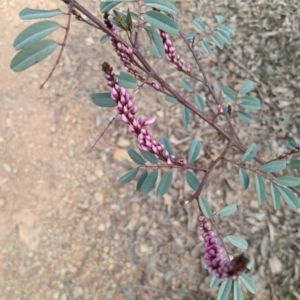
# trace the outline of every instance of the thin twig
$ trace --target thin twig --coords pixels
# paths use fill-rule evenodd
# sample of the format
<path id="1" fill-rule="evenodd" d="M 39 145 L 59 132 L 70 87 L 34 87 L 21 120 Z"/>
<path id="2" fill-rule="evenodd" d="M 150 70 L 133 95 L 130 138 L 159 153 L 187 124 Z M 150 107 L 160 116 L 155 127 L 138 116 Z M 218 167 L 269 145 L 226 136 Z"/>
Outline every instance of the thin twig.
<path id="1" fill-rule="evenodd" d="M 66 43 L 68 35 L 70 29 L 71 17 L 72 16 L 71 13 L 73 8 L 73 4 L 74 0 L 67 5 L 69 5 L 68 16 L 68 20 L 67 25 L 65 29 L 65 34 L 63 42 L 61 45 L 61 48 L 59 54 L 55 63 L 51 71 L 46 79 L 42 84 L 40 87 L 41 90 L 52 76 L 56 68 L 59 63 L 62 56 L 63 51 L 66 45 Z"/>

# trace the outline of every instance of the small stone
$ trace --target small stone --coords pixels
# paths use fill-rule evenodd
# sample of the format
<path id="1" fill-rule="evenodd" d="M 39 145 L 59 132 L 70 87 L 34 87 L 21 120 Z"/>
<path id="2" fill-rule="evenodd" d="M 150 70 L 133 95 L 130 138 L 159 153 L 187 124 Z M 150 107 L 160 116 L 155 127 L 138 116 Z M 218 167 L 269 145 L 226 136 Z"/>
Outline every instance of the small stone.
<path id="1" fill-rule="evenodd" d="M 167 206 L 172 206 L 172 196 L 171 196 L 167 194 L 166 195 L 165 194 L 163 198 L 164 200 L 164 204 Z"/>
<path id="2" fill-rule="evenodd" d="M 77 299 L 82 296 L 84 292 L 82 288 L 77 286 L 78 287 L 75 287 L 73 291 L 73 295 L 74 299 Z"/>
<path id="3" fill-rule="evenodd" d="M 132 205 L 132 209 L 134 212 L 138 212 L 140 209 L 140 205 L 137 203 L 133 203 Z"/>
<path id="4" fill-rule="evenodd" d="M 4 199 L 0 199 L 0 207 L 4 207 L 6 203 Z"/>
<path id="5" fill-rule="evenodd" d="M 55 300 L 58 300 L 60 296 L 60 292 L 58 291 L 57 291 L 53 294 L 52 298 Z"/>
<path id="6" fill-rule="evenodd" d="M 96 174 L 98 178 L 102 178 L 104 174 L 104 173 L 102 169 L 98 169 L 95 171 L 95 175 Z"/>
<path id="7" fill-rule="evenodd" d="M 132 231 L 133 231 L 136 225 L 136 220 L 132 218 L 129 222 L 126 227 L 127 230 Z"/>
<path id="8" fill-rule="evenodd" d="M 105 225 L 104 224 L 100 224 L 98 227 L 98 231 L 100 232 L 104 232 L 105 230 Z"/>
<path id="9" fill-rule="evenodd" d="M 125 148 L 130 146 L 131 145 L 130 141 L 122 137 L 120 137 L 117 142 L 117 145 L 120 147 Z"/>
<path id="10" fill-rule="evenodd" d="M 87 37 L 85 40 L 86 45 L 89 46 L 93 45 L 95 43 L 93 38 L 91 37 Z"/>
<path id="11" fill-rule="evenodd" d="M 97 177 L 94 175 L 90 175 L 86 177 L 87 184 L 88 183 L 92 183 L 96 181 L 97 181 Z"/>
<path id="12" fill-rule="evenodd" d="M 147 244 L 142 244 L 141 243 L 140 248 L 141 253 L 148 253 L 149 252 L 149 248 Z"/>
<path id="13" fill-rule="evenodd" d="M 257 200 L 251 200 L 250 203 L 250 207 L 257 209 L 258 209 L 260 205 L 259 204 Z"/>
<path id="14" fill-rule="evenodd" d="M 104 203 L 104 195 L 102 193 L 97 192 L 94 196 L 97 203 L 102 204 Z"/>
<path id="15" fill-rule="evenodd" d="M 3 165 L 3 169 L 4 169 L 6 173 L 10 173 L 11 171 L 11 169 L 10 165 L 4 163 Z"/>
<path id="16" fill-rule="evenodd" d="M 275 275 L 280 274 L 282 271 L 282 264 L 278 257 L 276 256 L 272 256 L 271 258 L 270 256 L 268 263 L 269 261 L 269 266 L 272 274 Z"/>
<path id="17" fill-rule="evenodd" d="M 114 240 L 119 240 L 120 239 L 120 235 L 117 233 L 115 233 L 114 236 Z"/>
<path id="18" fill-rule="evenodd" d="M 67 295 L 65 293 L 61 295 L 60 300 L 67 300 Z"/>
<path id="19" fill-rule="evenodd" d="M 89 203 L 87 202 L 83 202 L 85 203 L 80 203 L 79 202 L 78 207 L 83 210 L 87 210 L 89 207 Z"/>

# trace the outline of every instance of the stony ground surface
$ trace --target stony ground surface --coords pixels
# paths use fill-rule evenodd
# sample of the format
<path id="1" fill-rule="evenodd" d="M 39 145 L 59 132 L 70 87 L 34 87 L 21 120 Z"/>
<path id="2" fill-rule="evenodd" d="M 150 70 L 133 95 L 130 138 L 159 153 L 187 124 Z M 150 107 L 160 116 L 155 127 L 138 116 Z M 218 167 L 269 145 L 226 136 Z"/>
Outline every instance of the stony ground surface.
<path id="1" fill-rule="evenodd" d="M 134 299 L 215 299 L 216 290 L 208 289 L 210 278 L 202 263 L 201 257 L 203 242 L 196 229 L 197 205 L 182 206 L 180 202 L 191 192 L 183 182 L 184 175 L 177 171 L 174 186 L 166 197 L 159 198 L 154 195 L 142 196 L 134 193 L 135 183 L 121 188 L 116 182 L 117 177 L 132 166 L 126 152 L 134 143 L 119 121 L 114 123 L 94 151 L 87 155 L 87 151 L 114 114 L 110 110 L 97 109 L 87 95 L 104 90 L 101 68 L 102 61 L 108 61 L 120 70 L 120 65 L 107 46 L 100 48 L 99 33 L 73 21 L 67 49 L 55 74 L 43 90 L 38 87 L 46 77 L 55 60 L 55 55 L 48 60 L 20 74 L 9 71 L 9 63 L 15 53 L 11 45 L 15 37 L 26 25 L 16 14 L 29 4 L 24 0 L 3 0 L 0 4 L 2 34 L 0 52 L 1 71 L 0 76 L 1 99 L 0 122 L 0 300 L 55 299 L 63 300 Z M 212 24 L 213 14 L 220 14 L 237 29 L 234 46 L 223 51 L 215 51 L 212 57 L 203 61 L 216 89 L 223 84 L 235 87 L 245 78 L 256 81 L 256 93 L 263 101 L 263 111 L 256 115 L 256 121 L 250 128 L 237 123 L 241 137 L 248 142 L 259 142 L 261 156 L 267 160 L 286 149 L 286 142 L 293 140 L 300 144 L 300 69 L 299 6 L 296 1 L 216 1 L 207 1 L 178 3 L 182 14 L 181 23 L 186 25 L 185 34 L 195 29 L 188 22 L 196 17 L 202 18 L 208 25 Z M 275 213 L 271 206 L 258 207 L 253 182 L 249 191 L 241 192 L 237 171 L 224 164 L 213 173 L 206 190 L 206 195 L 215 211 L 226 204 L 238 203 L 239 210 L 234 219 L 230 218 L 222 221 L 223 232 L 245 236 L 249 243 L 248 255 L 253 263 L 252 273 L 259 290 L 256 296 L 245 294 L 245 299 L 300 299 L 300 251 L 299 214 L 293 213 L 286 207 Z M 168 135 L 177 153 L 186 155 L 189 143 L 196 137 L 201 139 L 203 146 L 199 163 L 205 165 L 218 155 L 224 144 L 209 127 L 195 119 L 188 127 L 188 136 L 180 121 L 180 110 L 164 103 L 150 89 L 140 95 L 147 98 L 140 110 L 147 116 L 157 113 L 159 121 L 153 130 L 155 136 Z M 47 4 L 34 0 L 29 5 L 38 8 L 55 8 L 61 4 L 54 1 Z M 83 4 L 98 14 L 99 8 L 97 1 L 83 0 Z M 161 72 L 176 81 L 176 74 L 171 67 Z M 184 53 L 186 49 L 178 42 L 178 51 Z M 54 34 L 61 40 L 63 34 L 62 30 Z M 161 60 L 157 66 L 162 70 L 165 65 Z M 65 17 L 58 17 L 62 23 L 66 22 Z M 170 121 L 171 126 L 167 127 L 165 121 Z"/>

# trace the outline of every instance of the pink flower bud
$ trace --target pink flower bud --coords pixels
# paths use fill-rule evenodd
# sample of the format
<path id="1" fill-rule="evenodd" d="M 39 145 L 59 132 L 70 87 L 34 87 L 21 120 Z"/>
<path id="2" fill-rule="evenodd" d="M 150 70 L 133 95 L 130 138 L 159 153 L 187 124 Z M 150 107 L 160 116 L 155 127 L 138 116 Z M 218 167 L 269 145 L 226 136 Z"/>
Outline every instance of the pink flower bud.
<path id="1" fill-rule="evenodd" d="M 129 121 L 126 115 L 122 114 L 121 116 L 122 120 L 126 125 L 127 123 L 128 125 Z"/>

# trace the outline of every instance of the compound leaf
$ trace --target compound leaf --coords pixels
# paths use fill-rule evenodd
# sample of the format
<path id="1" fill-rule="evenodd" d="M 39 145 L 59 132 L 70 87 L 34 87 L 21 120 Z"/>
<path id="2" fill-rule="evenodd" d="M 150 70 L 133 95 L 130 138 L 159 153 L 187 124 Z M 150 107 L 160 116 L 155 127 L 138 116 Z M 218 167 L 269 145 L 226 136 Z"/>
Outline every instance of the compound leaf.
<path id="1" fill-rule="evenodd" d="M 251 91 L 254 87 L 254 85 L 252 81 L 251 80 L 248 80 L 244 81 L 239 91 L 239 94 L 245 94 Z"/>
<path id="2" fill-rule="evenodd" d="M 250 293 L 254 294 L 258 291 L 257 290 L 256 286 L 254 282 L 250 277 L 248 277 L 250 276 L 244 273 L 242 273 L 241 278 L 241 280 L 244 285 Z"/>
<path id="3" fill-rule="evenodd" d="M 148 176 L 148 172 L 145 170 L 141 175 L 137 183 L 136 187 L 136 191 L 141 192 L 141 187 L 144 181 L 147 177 Z"/>
<path id="4" fill-rule="evenodd" d="M 250 161 L 253 157 L 254 158 L 257 152 L 257 145 L 254 143 L 252 143 L 248 148 L 245 153 L 242 159 L 243 163 L 244 162 Z"/>
<path id="5" fill-rule="evenodd" d="M 240 249 L 245 250 L 248 248 L 248 244 L 246 240 L 244 238 L 237 236 L 231 235 L 230 235 L 226 236 L 226 237 L 231 244 L 232 244 L 236 247 Z"/>
<path id="6" fill-rule="evenodd" d="M 275 210 L 278 210 L 280 207 L 280 193 L 278 187 L 272 183 L 271 182 L 270 188 L 271 186 L 271 193 L 273 206 Z"/>
<path id="7" fill-rule="evenodd" d="M 194 173 L 188 170 L 186 173 L 186 181 L 191 188 L 195 191 L 197 190 L 200 184 L 200 182 L 196 176 L 195 177 Z"/>
<path id="8" fill-rule="evenodd" d="M 231 204 L 227 206 L 226 206 L 217 212 L 216 214 L 222 216 L 228 216 L 234 214 L 237 210 L 237 205 L 235 204 Z"/>
<path id="9" fill-rule="evenodd" d="M 261 107 L 260 100 L 258 98 L 251 96 L 245 95 L 241 97 L 241 104 L 240 104 L 243 108 L 251 110 L 259 110 Z"/>
<path id="10" fill-rule="evenodd" d="M 240 167 L 239 172 L 241 183 L 243 190 L 246 190 L 248 188 L 249 184 L 249 177 L 248 173 L 243 169 L 241 168 Z"/>
<path id="11" fill-rule="evenodd" d="M 209 44 L 205 41 L 201 41 L 201 43 L 200 43 L 203 50 L 206 54 L 210 55 L 211 53 L 211 48 Z"/>
<path id="12" fill-rule="evenodd" d="M 40 10 L 28 8 L 24 8 L 19 14 L 20 18 L 23 20 L 31 20 L 41 18 L 49 18 L 54 17 L 63 13 L 60 9 L 48 10 Z"/>
<path id="13" fill-rule="evenodd" d="M 197 93 L 194 95 L 194 99 L 197 109 L 202 112 L 204 111 L 205 105 L 203 98 L 198 94 Z"/>
<path id="14" fill-rule="evenodd" d="M 211 209 L 207 200 L 202 196 L 201 195 L 198 199 L 198 201 L 202 211 L 205 216 L 205 217 L 209 218 L 211 215 L 212 214 Z"/>
<path id="15" fill-rule="evenodd" d="M 157 159 L 153 153 L 148 152 L 141 150 L 140 151 L 141 153 L 144 158 L 148 161 L 153 164 L 157 164 Z"/>
<path id="16" fill-rule="evenodd" d="M 170 34 L 178 34 L 179 32 L 179 26 L 174 20 L 167 16 L 159 12 L 155 11 L 147 11 L 144 16 L 145 20 L 153 26 L 158 28 Z"/>
<path id="17" fill-rule="evenodd" d="M 143 182 L 143 184 L 141 186 L 141 193 L 146 194 L 148 194 L 154 186 L 156 182 L 158 175 L 158 170 L 153 170 L 145 179 Z"/>
<path id="18" fill-rule="evenodd" d="M 115 74 L 115 76 L 119 81 L 119 85 L 122 87 L 130 89 L 131 88 L 136 88 L 137 84 L 137 80 L 131 74 L 124 72 L 120 72 L 120 74 Z"/>
<path id="19" fill-rule="evenodd" d="M 225 48 L 224 47 L 224 45 L 221 38 L 216 34 L 211 34 L 210 36 L 215 45 L 221 49 Z"/>
<path id="20" fill-rule="evenodd" d="M 253 119 L 251 115 L 245 112 L 241 111 L 237 111 L 237 116 L 243 121 L 247 123 L 251 123 Z"/>
<path id="21" fill-rule="evenodd" d="M 182 106 L 182 120 L 184 125 L 187 126 L 190 122 L 190 112 L 188 108 L 184 106 Z"/>
<path id="22" fill-rule="evenodd" d="M 300 185 L 300 178 L 291 176 L 281 176 L 283 177 L 278 177 L 274 180 L 278 183 L 282 185 L 290 187 L 294 187 Z"/>
<path id="23" fill-rule="evenodd" d="M 186 79 L 182 79 L 181 82 L 182 87 L 187 91 L 190 92 L 194 91 L 193 90 L 193 88 L 190 82 Z"/>
<path id="24" fill-rule="evenodd" d="M 261 171 L 266 173 L 277 172 L 282 170 L 286 168 L 286 161 L 273 161 L 262 165 L 259 169 Z"/>
<path id="25" fill-rule="evenodd" d="M 139 169 L 137 168 L 132 170 L 131 170 L 120 177 L 118 181 L 122 185 L 127 183 L 134 179 L 137 174 Z"/>
<path id="26" fill-rule="evenodd" d="M 260 175 L 256 174 L 255 177 L 256 189 L 258 200 L 259 203 L 262 204 L 264 203 L 266 195 L 266 189 L 264 180 Z"/>
<path id="27" fill-rule="evenodd" d="M 14 49 L 19 50 L 33 44 L 47 36 L 60 27 L 59 23 L 58 23 L 54 21 L 50 21 L 46 20 L 47 21 L 41 21 L 37 23 L 31 25 L 21 32 L 16 38 L 13 43 Z"/>
<path id="28" fill-rule="evenodd" d="M 289 206 L 295 211 L 297 211 L 300 207 L 300 202 L 296 195 L 289 189 L 285 187 L 279 186 L 278 187 L 281 195 Z"/>
<path id="29" fill-rule="evenodd" d="M 230 293 L 232 285 L 232 279 L 228 279 L 224 281 L 223 281 L 221 285 L 217 296 L 217 300 L 226 300 L 228 297 Z"/>
<path id="30" fill-rule="evenodd" d="M 96 105 L 100 107 L 115 107 L 117 104 L 113 101 L 111 97 L 111 93 L 95 93 L 90 95 L 92 102 Z"/>
<path id="31" fill-rule="evenodd" d="M 168 171 L 162 178 L 157 188 L 156 193 L 159 196 L 163 196 L 169 189 L 172 183 L 173 177 L 173 175 L 171 171 Z"/>
<path id="32" fill-rule="evenodd" d="M 56 48 L 58 44 L 58 43 L 52 40 L 41 40 L 43 41 L 38 41 L 38 42 L 23 49 L 15 55 L 11 62 L 10 67 L 14 72 L 19 72 L 25 70 L 30 67 L 38 63 L 46 58 L 53 53 Z"/>
<path id="33" fill-rule="evenodd" d="M 160 36 L 154 28 L 150 26 L 145 26 L 144 28 L 148 33 L 151 39 L 151 52 L 155 58 L 161 58 L 164 56 L 165 52 L 164 46 L 162 40 Z"/>
<path id="34" fill-rule="evenodd" d="M 134 150 L 133 149 L 129 149 L 128 152 L 129 155 L 132 160 L 139 165 L 145 165 L 145 162 L 143 158 Z"/>
<path id="35" fill-rule="evenodd" d="M 207 30 L 206 29 L 205 24 L 199 19 L 197 19 L 193 20 L 194 25 L 200 30 L 203 31 Z"/>
<path id="36" fill-rule="evenodd" d="M 236 92 L 230 88 L 225 86 L 221 86 L 223 87 L 220 87 L 221 93 L 222 91 L 222 96 L 228 101 L 232 103 L 235 101 L 236 96 Z"/>
<path id="37" fill-rule="evenodd" d="M 198 140 L 196 139 L 195 138 L 191 144 L 189 151 L 189 155 L 188 160 L 189 163 L 193 163 L 197 158 L 200 152 L 201 148 L 201 142 Z"/>

